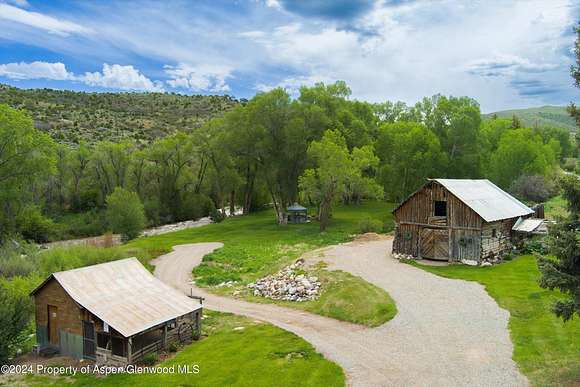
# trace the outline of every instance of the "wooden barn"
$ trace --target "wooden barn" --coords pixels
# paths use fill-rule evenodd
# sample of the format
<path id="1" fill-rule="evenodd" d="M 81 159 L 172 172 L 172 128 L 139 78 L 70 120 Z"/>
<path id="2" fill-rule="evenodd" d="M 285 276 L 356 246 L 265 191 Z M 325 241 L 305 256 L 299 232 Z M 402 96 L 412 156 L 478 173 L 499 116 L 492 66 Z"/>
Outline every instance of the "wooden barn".
<path id="1" fill-rule="evenodd" d="M 199 335 L 202 306 L 197 302 L 157 279 L 134 257 L 52 274 L 31 293 L 35 303 L 36 335 L 40 352 L 55 352 L 78 359 L 91 359 L 98 363 L 118 366 L 138 362 L 147 353 L 159 351 L 170 342 L 191 340 Z"/>
<path id="2" fill-rule="evenodd" d="M 432 179 L 401 203 L 393 212 L 396 225 L 393 252 L 436 260 L 457 261 L 465 260 L 479 262 L 496 259 L 511 248 L 512 229 L 518 220 L 534 215 L 534 211 L 487 180 L 453 179 Z"/>

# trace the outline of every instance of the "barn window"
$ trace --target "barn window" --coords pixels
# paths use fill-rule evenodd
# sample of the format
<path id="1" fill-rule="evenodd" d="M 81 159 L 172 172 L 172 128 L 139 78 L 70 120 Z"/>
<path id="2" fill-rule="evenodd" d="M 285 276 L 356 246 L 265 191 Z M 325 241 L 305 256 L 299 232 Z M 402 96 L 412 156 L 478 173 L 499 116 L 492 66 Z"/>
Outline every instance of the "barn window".
<path id="1" fill-rule="evenodd" d="M 492 237 L 495 238 L 497 237 L 497 231 L 494 227 L 494 229 L 492 229 Z"/>
<path id="2" fill-rule="evenodd" d="M 447 210 L 446 201 L 435 201 L 434 204 L 434 216 L 446 216 L 447 214 Z"/>

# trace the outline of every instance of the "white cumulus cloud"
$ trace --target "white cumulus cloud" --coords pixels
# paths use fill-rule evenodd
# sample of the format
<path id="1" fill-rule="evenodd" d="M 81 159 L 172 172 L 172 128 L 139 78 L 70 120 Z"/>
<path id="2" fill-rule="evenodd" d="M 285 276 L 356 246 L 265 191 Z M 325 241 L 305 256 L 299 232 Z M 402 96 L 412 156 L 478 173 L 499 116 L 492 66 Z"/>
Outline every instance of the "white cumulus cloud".
<path id="1" fill-rule="evenodd" d="M 78 78 L 81 81 L 92 86 L 98 86 L 108 88 L 127 90 L 160 91 L 164 91 L 160 82 L 151 80 L 141 73 L 131 65 L 124 66 L 117 64 L 110 65 L 105 63 L 101 72 L 87 72 L 85 75 Z"/>
<path id="2" fill-rule="evenodd" d="M 229 91 L 230 87 L 226 82 L 227 79 L 232 77 L 232 68 L 228 66 L 214 65 L 197 65 L 197 66 L 181 63 L 176 66 L 172 66 L 168 65 L 164 66 L 165 72 L 171 79 L 165 82 L 173 88 L 182 88 L 194 91 L 225 92 Z"/>
<path id="3" fill-rule="evenodd" d="M 54 63 L 36 61 L 29 63 L 24 62 L 14 63 L 0 64 L 0 75 L 12 79 L 22 80 L 29 79 L 67 80 L 70 80 L 74 79 L 74 75 L 66 70 L 66 66 L 62 63 L 58 62 Z"/>
<path id="4" fill-rule="evenodd" d="M 83 75 L 76 75 L 72 72 L 68 71 L 64 63 L 57 62 L 53 63 L 38 61 L 28 63 L 24 62 L 14 63 L 0 64 L 0 76 L 17 80 L 42 79 L 62 81 L 75 81 L 84 83 L 88 85 L 114 89 L 144 91 L 163 91 L 163 86 L 161 81 L 153 81 L 145 76 L 137 69 L 130 65 L 125 66 L 117 64 L 110 65 L 106 63 L 103 66 L 102 72 L 87 72 Z"/>

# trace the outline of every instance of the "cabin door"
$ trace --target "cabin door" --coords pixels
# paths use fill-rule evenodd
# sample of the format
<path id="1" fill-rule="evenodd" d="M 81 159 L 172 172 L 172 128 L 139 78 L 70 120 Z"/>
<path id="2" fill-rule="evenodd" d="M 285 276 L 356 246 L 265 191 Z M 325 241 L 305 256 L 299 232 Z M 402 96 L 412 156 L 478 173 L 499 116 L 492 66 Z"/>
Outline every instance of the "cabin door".
<path id="1" fill-rule="evenodd" d="M 58 346 L 59 345 L 58 330 L 58 308 L 52 305 L 48 305 L 47 309 L 48 317 L 48 335 L 49 343 L 53 345 Z"/>
<path id="2" fill-rule="evenodd" d="M 423 228 L 421 232 L 420 247 L 420 253 L 421 257 L 437 260 L 449 260 L 449 239 L 448 230 L 444 229 Z"/>
<path id="3" fill-rule="evenodd" d="M 89 321 L 83 321 L 83 357 L 90 359 L 95 359 L 95 334 L 94 323 Z"/>

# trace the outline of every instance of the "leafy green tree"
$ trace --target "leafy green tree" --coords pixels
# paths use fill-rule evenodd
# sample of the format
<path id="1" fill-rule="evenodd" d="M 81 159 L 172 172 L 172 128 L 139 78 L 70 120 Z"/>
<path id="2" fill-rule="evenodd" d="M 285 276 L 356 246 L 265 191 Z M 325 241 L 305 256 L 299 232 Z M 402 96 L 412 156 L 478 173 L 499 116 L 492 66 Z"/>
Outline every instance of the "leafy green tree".
<path id="1" fill-rule="evenodd" d="M 156 141 L 148 149 L 148 159 L 151 164 L 149 171 L 149 182 L 154 195 L 158 200 L 161 207 L 161 214 L 165 221 L 186 220 L 187 215 L 182 212 L 182 204 L 184 197 L 190 194 L 198 194 L 205 178 L 207 169 L 207 160 L 204 156 L 199 143 L 195 141 L 193 137 L 184 133 L 179 133 Z"/>
<path id="2" fill-rule="evenodd" d="M 6 364 L 10 357 L 14 355 L 15 347 L 24 340 L 29 326 L 32 313 L 32 306 L 27 293 L 15 292 L 8 289 L 2 284 L 0 284 L 0 364 Z"/>
<path id="3" fill-rule="evenodd" d="M 541 136 L 545 144 L 552 142 L 552 147 L 557 150 L 559 155 L 559 159 L 562 160 L 567 157 L 572 157 L 574 149 L 571 138 L 569 130 L 562 128 L 547 127 L 543 128 L 539 128 L 536 130 Z"/>
<path id="4" fill-rule="evenodd" d="M 490 155 L 497 150 L 501 138 L 503 134 L 511 129 L 511 120 L 506 118 L 495 118 L 490 120 L 486 120 L 482 122 L 480 130 L 479 143 L 480 153 L 488 157 L 481 157 L 481 170 L 485 172 L 489 170 Z"/>
<path id="5" fill-rule="evenodd" d="M 580 178 L 571 175 L 563 178 L 562 185 L 564 196 L 567 200 L 570 214 L 567 219 L 562 219 L 549 229 L 548 243 L 553 257 L 543 257 L 538 259 L 538 263 L 542 276 L 539 284 L 544 288 L 559 289 L 567 298 L 556 301 L 553 307 L 554 313 L 565 321 L 572 319 L 575 315 L 580 317 Z"/>
<path id="6" fill-rule="evenodd" d="M 480 154 L 478 148 L 481 119 L 479 104 L 473 99 L 466 97 L 448 97 L 436 95 L 416 104 L 411 113 L 415 121 L 424 123 L 439 139 L 442 149 L 446 152 L 449 161 L 446 176 L 456 178 L 474 178 L 480 176 Z"/>
<path id="7" fill-rule="evenodd" d="M 348 183 L 357 180 L 363 180 L 364 184 L 359 184 L 359 189 L 365 187 L 368 192 L 360 192 L 372 197 L 376 197 L 382 194 L 381 189 L 373 180 L 362 176 L 362 170 L 370 164 L 376 164 L 378 160 L 370 147 L 356 148 L 350 153 L 345 140 L 338 130 L 327 130 L 320 141 L 313 141 L 308 148 L 308 156 L 315 167 L 306 169 L 300 179 L 300 187 L 304 195 L 319 206 L 320 231 L 324 231 L 328 225 L 333 203 L 341 196 L 348 192 Z"/>
<path id="8" fill-rule="evenodd" d="M 554 171 L 556 164 L 556 157 L 553 149 L 550 145 L 544 144 L 540 136 L 536 134 L 535 135 L 531 129 L 521 128 L 507 131 L 502 136 L 499 142 L 497 150 L 491 154 L 488 170 L 486 172 L 486 176 L 502 187 L 508 189 L 515 180 L 522 175 L 536 175 L 547 176 Z"/>
<path id="9" fill-rule="evenodd" d="M 386 196 L 389 200 L 400 201 L 424 183 L 426 178 L 441 176 L 447 165 L 447 156 L 441 147 L 437 136 L 422 124 L 415 122 L 398 122 L 391 124 L 386 124 L 381 127 L 380 134 L 377 141 L 377 153 L 381 161 L 379 173 L 379 180 L 384 188 Z"/>
<path id="10" fill-rule="evenodd" d="M 87 190 L 89 185 L 87 181 L 89 173 L 89 165 L 91 157 L 91 150 L 85 142 L 80 142 L 79 146 L 75 149 L 71 149 L 68 154 L 68 159 L 66 163 L 71 176 L 71 185 L 70 190 L 71 202 L 71 206 L 73 210 L 79 211 L 87 208 L 95 203 L 91 203 L 87 206 L 83 203 L 82 196 L 83 189 Z"/>
<path id="11" fill-rule="evenodd" d="M 377 118 L 380 123 L 393 123 L 402 120 L 408 120 L 407 114 L 409 110 L 408 106 L 404 102 L 398 101 L 397 102 L 385 101 L 387 102 L 374 104 L 373 107 L 374 112 Z"/>
<path id="12" fill-rule="evenodd" d="M 254 141 L 252 148 L 248 149 L 257 161 L 262 175 L 273 203 L 278 224 L 287 224 L 286 207 L 296 199 L 298 192 L 298 178 L 304 169 L 309 134 L 305 127 L 304 118 L 301 114 L 297 102 L 292 102 L 289 95 L 280 87 L 267 93 L 259 94 L 247 104 L 249 125 Z"/>
<path id="13" fill-rule="evenodd" d="M 237 189 L 237 193 L 238 199 L 242 204 L 244 214 L 248 214 L 256 204 L 256 192 L 260 191 L 260 182 L 258 178 L 259 170 L 259 161 L 255 149 L 255 132 L 250 123 L 249 116 L 249 110 L 242 106 L 239 106 L 224 116 L 225 124 L 225 128 L 222 134 L 222 144 L 231 159 L 239 180 L 239 185 Z M 269 195 L 265 193 L 266 198 Z"/>
<path id="14" fill-rule="evenodd" d="M 131 154 L 134 149 L 134 143 L 127 141 L 116 143 L 105 141 L 97 144 L 93 152 L 91 159 L 92 170 L 96 179 L 97 185 L 101 191 L 102 199 L 109 195 L 117 187 L 126 187 Z"/>
<path id="15" fill-rule="evenodd" d="M 199 133 L 196 134 L 202 144 L 201 148 L 204 155 L 209 161 L 211 168 L 212 195 L 214 199 L 215 207 L 220 210 L 225 214 L 225 203 L 229 200 L 231 214 L 235 211 L 235 193 L 241 183 L 235 164 L 235 159 L 231 153 L 227 143 L 228 133 L 232 128 L 228 125 L 228 121 L 223 118 L 217 118 L 210 121 L 200 129 Z"/>
<path id="16" fill-rule="evenodd" d="M 24 113 L 0 104 L 0 240 L 8 233 L 15 231 L 15 220 L 22 209 L 35 199 L 32 187 L 48 178 L 55 170 L 55 144 L 47 135 L 35 129 L 30 117 Z"/>
<path id="17" fill-rule="evenodd" d="M 146 220 L 144 208 L 137 194 L 120 187 L 117 187 L 106 199 L 106 203 L 107 207 L 106 214 L 107 223 L 113 232 L 122 234 L 123 237 L 128 240 L 138 237 L 141 232 L 144 228 L 146 224 Z"/>
<path id="18" fill-rule="evenodd" d="M 373 136 L 376 135 L 376 117 L 372 105 L 365 102 L 348 100 L 351 92 L 344 81 L 338 81 L 333 84 L 326 85 L 322 83 L 318 83 L 311 87 L 301 87 L 298 100 L 302 109 L 308 112 L 305 122 L 308 132 L 315 135 L 310 140 L 320 139 L 324 131 L 330 127 L 340 131 L 345 138 L 349 149 L 371 144 Z M 315 112 L 323 114 L 320 115 L 312 114 Z M 317 120 L 312 120 L 315 116 Z"/>

